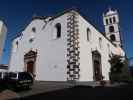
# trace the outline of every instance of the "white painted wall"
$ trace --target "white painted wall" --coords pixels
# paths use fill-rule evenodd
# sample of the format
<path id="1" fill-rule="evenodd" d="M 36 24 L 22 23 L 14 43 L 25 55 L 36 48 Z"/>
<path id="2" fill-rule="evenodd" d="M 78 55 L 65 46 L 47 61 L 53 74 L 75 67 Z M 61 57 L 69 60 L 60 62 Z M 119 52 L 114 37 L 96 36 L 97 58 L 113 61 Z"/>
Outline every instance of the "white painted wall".
<path id="1" fill-rule="evenodd" d="M 79 29 L 80 37 L 79 35 L 80 39 L 79 38 L 80 46 L 80 81 L 93 81 L 93 67 L 92 56 L 92 52 L 93 50 L 97 50 L 99 51 L 101 55 L 102 67 L 102 73 L 105 78 L 103 79 L 108 80 L 109 80 L 109 77 L 110 65 L 108 61 L 109 59 L 109 55 L 111 52 L 118 55 L 125 55 L 124 51 L 120 48 L 116 48 L 115 46 L 111 44 L 109 40 L 108 40 L 98 31 L 89 23 L 81 16 L 79 14 Z M 89 28 L 91 32 L 91 34 L 90 41 L 87 40 L 87 28 Z M 102 40 L 102 46 L 100 49 L 99 42 L 99 38 L 103 39 Z M 108 44 L 110 48 L 110 49 L 109 51 Z"/>
<path id="2" fill-rule="evenodd" d="M 35 51 L 37 50 L 37 57 L 35 73 L 36 75 L 36 80 L 56 81 L 66 81 L 67 72 L 66 71 L 67 61 L 66 57 L 67 51 L 67 27 L 67 14 L 64 15 L 59 17 L 53 20 L 49 21 L 44 29 L 43 28 L 45 24 L 44 20 L 41 20 L 37 19 L 32 21 L 22 33 L 23 34 L 22 38 L 20 37 L 16 39 L 15 39 L 13 43 L 17 40 L 19 41 L 18 49 L 17 47 L 13 48 L 12 50 L 10 62 L 10 66 L 9 70 L 12 71 L 23 71 L 24 69 L 24 54 L 31 50 L 31 49 Z M 61 23 L 62 28 L 61 33 L 61 38 L 57 39 L 55 39 L 52 37 L 55 32 L 55 24 L 58 24 L 56 23 Z M 32 37 L 34 37 L 34 39 L 33 43 L 29 43 L 29 39 Z M 33 34 L 32 29 L 34 26 L 36 29 L 36 33 L 34 33 Z"/>
<path id="3" fill-rule="evenodd" d="M 1 22 L 0 20 L 0 63 L 1 63 L 3 51 L 6 38 L 7 32 L 7 28 L 2 20 Z"/>
<path id="4" fill-rule="evenodd" d="M 13 42 L 13 47 L 11 53 L 11 57 L 9 66 L 9 71 L 24 71 L 24 55 L 30 51 L 31 49 L 35 51 L 37 51 L 37 57 L 35 73 L 36 75 L 35 79 L 37 80 L 52 81 L 66 81 L 67 79 L 67 28 L 67 16 L 68 12 L 63 15 L 58 17 L 53 20 L 49 21 L 46 26 L 44 25 L 46 24 L 44 20 L 38 19 L 33 20 L 22 33 L 24 35 L 21 37 L 16 38 Z M 113 45 L 99 32 L 89 23 L 81 16 L 79 14 L 79 39 L 80 45 L 79 43 L 80 49 L 79 48 L 80 54 L 80 70 L 79 75 L 80 73 L 80 77 L 79 81 L 93 81 L 93 74 L 92 57 L 92 53 L 90 53 L 94 50 L 98 50 L 101 54 L 102 66 L 102 73 L 105 78 L 105 80 L 109 80 L 108 74 L 110 69 L 110 65 L 108 61 L 109 59 L 109 53 L 112 53 L 111 52 L 115 54 L 124 55 L 124 51 L 120 48 L 118 49 Z M 57 39 L 53 38 L 54 33 L 56 32 L 55 28 L 55 24 L 56 24 L 60 22 L 62 27 L 61 38 Z M 87 36 L 86 29 L 90 27 L 91 33 L 91 40 L 87 42 Z M 99 36 L 102 40 L 102 48 L 99 47 Z M 33 43 L 29 43 L 29 38 L 34 38 L 34 39 Z M 32 33 L 32 29 L 34 26 L 36 29 L 36 33 Z M 17 40 L 19 43 L 18 48 L 15 43 Z M 110 46 L 110 50 L 109 51 L 108 45 Z"/>
<path id="5" fill-rule="evenodd" d="M 110 9 L 109 10 L 109 11 L 104 14 L 103 15 L 103 21 L 105 29 L 105 33 L 107 38 L 110 39 L 110 37 L 112 34 L 115 35 L 116 41 L 112 42 L 114 43 L 118 46 L 119 46 L 123 45 L 121 43 L 121 38 L 120 34 L 121 36 L 120 30 L 119 19 L 118 12 L 116 10 L 114 11 Z M 110 26 L 113 26 L 114 28 L 114 32 L 110 32 L 109 29 Z M 114 23 L 113 18 L 115 18 L 115 22 Z M 108 20 L 108 23 L 106 23 L 106 20 Z M 110 20 L 112 20 L 112 23 L 110 23 Z"/>

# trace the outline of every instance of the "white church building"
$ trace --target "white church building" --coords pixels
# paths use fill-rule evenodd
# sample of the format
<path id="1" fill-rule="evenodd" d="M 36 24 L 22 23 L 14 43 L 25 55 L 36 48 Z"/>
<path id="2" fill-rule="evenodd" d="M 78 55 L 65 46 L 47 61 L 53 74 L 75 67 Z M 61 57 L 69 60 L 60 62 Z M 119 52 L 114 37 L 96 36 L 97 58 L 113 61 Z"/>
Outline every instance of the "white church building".
<path id="1" fill-rule="evenodd" d="M 119 19 L 118 12 L 110 9 L 105 13 L 103 15 L 103 21 L 105 28 L 105 34 L 101 33 L 91 24 L 82 16 L 80 14 L 77 10 L 71 9 L 50 17 L 33 17 L 32 21 L 28 24 L 26 28 L 22 31 L 20 36 L 14 39 L 12 43 L 12 47 L 9 66 L 9 71 L 24 71 L 31 72 L 34 76 L 35 80 L 44 81 L 92 81 L 109 80 L 110 65 L 109 61 L 112 54 L 118 55 L 125 56 L 125 51 L 120 47 L 122 46 L 121 39 L 121 35 L 119 27 Z"/>
<path id="2" fill-rule="evenodd" d="M 5 42 L 7 33 L 7 28 L 5 24 L 1 19 L 0 21 L 0 63 L 2 63 L 2 57 L 4 49 Z M 0 67 L 0 72 L 2 70 Z"/>

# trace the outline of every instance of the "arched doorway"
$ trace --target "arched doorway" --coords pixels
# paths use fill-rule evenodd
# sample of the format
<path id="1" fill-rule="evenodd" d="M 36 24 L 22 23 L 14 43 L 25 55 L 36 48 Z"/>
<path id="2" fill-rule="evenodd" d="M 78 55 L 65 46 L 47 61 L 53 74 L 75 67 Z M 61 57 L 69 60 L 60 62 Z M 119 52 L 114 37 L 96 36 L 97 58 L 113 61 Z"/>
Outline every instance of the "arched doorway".
<path id="1" fill-rule="evenodd" d="M 24 59 L 25 69 L 26 72 L 29 72 L 34 75 L 32 76 L 35 76 L 35 71 L 36 67 L 35 69 L 36 65 L 35 67 L 36 62 L 37 52 L 30 50 L 32 51 L 30 51 L 24 55 Z"/>
<path id="2" fill-rule="evenodd" d="M 103 79 L 102 72 L 101 60 L 101 56 L 99 52 L 97 50 L 92 52 L 93 68 L 93 75 L 94 81 L 99 81 Z"/>

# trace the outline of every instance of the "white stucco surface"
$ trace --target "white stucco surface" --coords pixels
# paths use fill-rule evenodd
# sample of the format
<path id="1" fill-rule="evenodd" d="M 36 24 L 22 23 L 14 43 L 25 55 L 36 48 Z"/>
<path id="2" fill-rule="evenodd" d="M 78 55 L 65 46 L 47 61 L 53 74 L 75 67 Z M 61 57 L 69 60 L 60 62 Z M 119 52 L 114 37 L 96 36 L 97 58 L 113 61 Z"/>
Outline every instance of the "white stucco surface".
<path id="1" fill-rule="evenodd" d="M 37 56 L 34 71 L 36 77 L 35 78 L 36 80 L 51 81 L 67 81 L 67 34 L 68 36 L 67 27 L 67 17 L 69 13 L 70 12 L 68 12 L 64 14 L 51 20 L 46 23 L 46 19 L 36 19 L 32 20 L 30 24 L 22 31 L 22 36 L 19 37 L 13 40 L 12 44 L 12 48 L 9 66 L 9 71 L 25 71 L 24 59 L 24 55 L 30 51 L 31 50 L 35 51 L 37 52 Z M 92 55 L 92 51 L 97 50 L 98 50 L 101 55 L 102 73 L 105 78 L 103 79 L 108 80 L 109 80 L 109 75 L 110 65 L 108 61 L 109 59 L 109 54 L 113 53 L 114 54 L 121 55 L 125 55 L 124 51 L 119 47 L 116 47 L 104 36 L 93 26 L 88 22 L 79 14 L 78 16 L 79 34 L 79 52 L 80 52 L 79 56 L 80 58 L 79 63 L 80 63 L 79 67 L 80 71 L 79 72 L 80 76 L 79 81 L 93 81 L 93 68 Z M 62 24 L 61 25 L 61 38 L 55 38 L 55 34 L 56 32 L 55 25 L 58 23 Z M 87 28 L 89 28 L 91 32 L 90 41 L 87 40 L 87 36 L 86 31 Z M 102 38 L 101 47 L 99 45 L 99 38 Z M 31 44 L 29 41 L 31 38 L 35 40 Z M 36 30 L 34 33 L 31 28 L 35 28 Z M 16 41 L 18 41 L 18 45 L 16 45 Z"/>

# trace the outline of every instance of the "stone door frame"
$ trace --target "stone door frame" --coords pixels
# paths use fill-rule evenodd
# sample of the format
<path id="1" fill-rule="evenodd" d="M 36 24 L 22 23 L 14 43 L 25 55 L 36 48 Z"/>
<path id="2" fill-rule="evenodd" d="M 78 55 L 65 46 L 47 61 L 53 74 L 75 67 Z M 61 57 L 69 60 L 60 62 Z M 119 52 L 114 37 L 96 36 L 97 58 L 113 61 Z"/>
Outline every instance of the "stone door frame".
<path id="1" fill-rule="evenodd" d="M 94 81 L 99 81 L 103 80 L 102 69 L 101 56 L 101 54 L 96 50 L 94 51 L 92 51 L 92 55 L 93 69 L 93 77 Z M 96 68 L 94 65 L 94 63 L 95 61 L 99 63 L 100 64 L 99 68 L 100 66 L 99 70 L 100 74 L 99 75 L 101 76 L 98 76 L 100 79 L 97 79 L 97 76 L 95 74 Z"/>
<path id="2" fill-rule="evenodd" d="M 24 55 L 24 71 L 28 72 L 27 71 L 27 63 L 30 62 L 34 62 L 33 67 L 33 76 L 35 76 L 36 64 L 37 52 L 32 50 L 29 51 L 29 52 Z"/>

